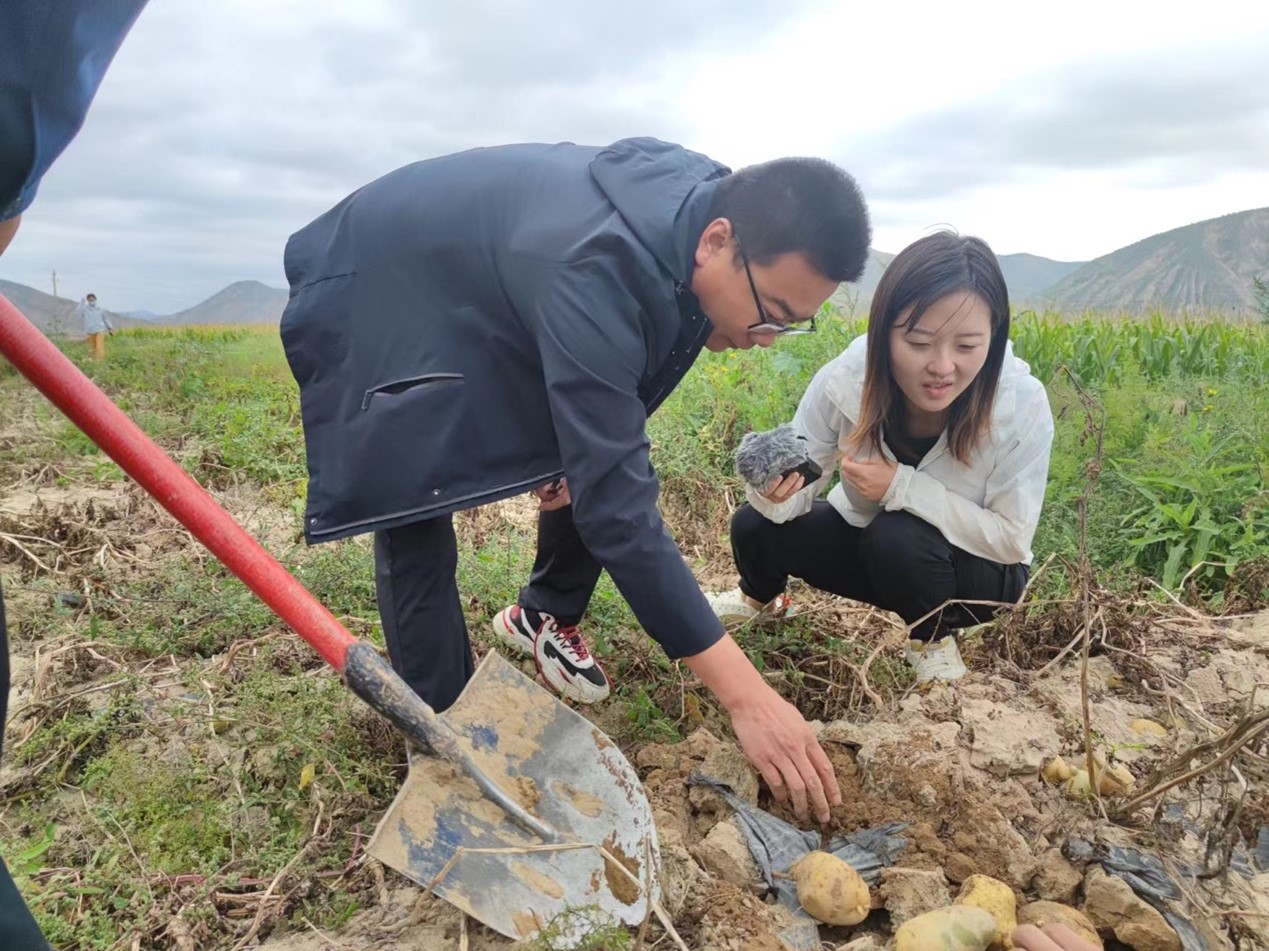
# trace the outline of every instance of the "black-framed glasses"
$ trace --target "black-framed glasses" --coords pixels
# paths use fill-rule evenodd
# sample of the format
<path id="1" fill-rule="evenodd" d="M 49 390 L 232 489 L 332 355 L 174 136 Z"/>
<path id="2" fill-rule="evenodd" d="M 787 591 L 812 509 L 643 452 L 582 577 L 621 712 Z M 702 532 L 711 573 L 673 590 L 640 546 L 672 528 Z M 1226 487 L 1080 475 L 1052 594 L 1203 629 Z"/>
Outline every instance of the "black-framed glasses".
<path id="1" fill-rule="evenodd" d="M 748 257 L 738 236 L 733 227 L 733 236 L 743 264 L 760 320 L 747 328 L 747 332 L 755 334 L 768 334 L 776 336 L 786 335 L 790 336 L 814 333 L 817 329 L 814 314 L 806 325 L 784 324 L 772 316 L 762 303 L 753 278 Z"/>

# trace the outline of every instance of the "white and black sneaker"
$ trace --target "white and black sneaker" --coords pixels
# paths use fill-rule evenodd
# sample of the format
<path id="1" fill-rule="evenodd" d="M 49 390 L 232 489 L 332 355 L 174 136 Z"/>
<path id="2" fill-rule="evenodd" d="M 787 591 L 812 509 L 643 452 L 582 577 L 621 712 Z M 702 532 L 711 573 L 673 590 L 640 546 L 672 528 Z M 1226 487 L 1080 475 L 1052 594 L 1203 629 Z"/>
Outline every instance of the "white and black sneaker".
<path id="1" fill-rule="evenodd" d="M 492 627 L 499 639 L 519 652 L 534 657 L 539 672 L 548 685 L 562 695 L 579 703 L 595 703 L 608 698 L 610 683 L 598 661 L 591 655 L 576 626 L 561 626 L 552 615 L 522 608 L 516 604 L 506 608 L 493 619 Z"/>

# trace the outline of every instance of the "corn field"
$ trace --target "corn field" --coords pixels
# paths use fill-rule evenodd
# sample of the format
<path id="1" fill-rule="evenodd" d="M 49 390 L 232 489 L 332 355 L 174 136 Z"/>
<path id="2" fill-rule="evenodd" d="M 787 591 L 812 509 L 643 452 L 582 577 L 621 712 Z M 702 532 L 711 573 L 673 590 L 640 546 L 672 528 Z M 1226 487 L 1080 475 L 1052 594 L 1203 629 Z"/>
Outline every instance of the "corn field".
<path id="1" fill-rule="evenodd" d="M 1235 324 L 1219 322 L 1176 322 L 1157 315 L 1149 319 L 1117 321 L 1087 317 L 1072 321 L 1028 311 L 1013 317 L 1012 336 L 1016 353 L 1031 364 L 1034 373 L 1042 380 L 1050 378 L 1063 365 L 1084 385 L 1118 384 L 1126 370 L 1137 369 L 1153 382 L 1175 374 L 1194 377 L 1225 378 L 1257 382 L 1269 379 L 1269 327 L 1262 324 Z"/>

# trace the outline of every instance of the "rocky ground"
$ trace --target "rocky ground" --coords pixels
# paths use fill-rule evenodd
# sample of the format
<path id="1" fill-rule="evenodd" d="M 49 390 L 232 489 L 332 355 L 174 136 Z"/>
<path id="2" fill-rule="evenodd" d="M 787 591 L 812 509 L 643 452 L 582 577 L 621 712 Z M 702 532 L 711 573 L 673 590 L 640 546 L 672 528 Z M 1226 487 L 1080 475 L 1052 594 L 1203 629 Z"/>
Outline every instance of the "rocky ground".
<path id="1" fill-rule="evenodd" d="M 1024 921 L 1056 903 L 1082 911 L 1109 948 L 1180 951 L 1181 939 L 1162 914 L 1071 844 L 1118 845 L 1160 857 L 1173 872 L 1185 897 L 1167 906 L 1190 920 L 1210 950 L 1269 948 L 1269 873 L 1247 876 L 1229 870 L 1223 848 L 1264 826 L 1266 806 L 1264 735 L 1240 753 L 1248 790 L 1232 790 L 1220 767 L 1118 816 L 1127 803 L 1150 788 L 1179 757 L 1192 769 L 1220 757 L 1219 747 L 1191 760 L 1183 754 L 1224 734 L 1228 726 L 1269 710 L 1269 664 L 1269 613 L 1229 622 L 1160 622 L 1158 643 L 1144 658 L 1165 676 L 1156 696 L 1147 683 L 1133 688 L 1106 655 L 1093 657 L 1088 666 L 1091 730 L 1099 755 L 1132 773 L 1132 787 L 1102 800 L 1075 799 L 1040 775 L 1044 761 L 1058 754 L 1078 766 L 1084 743 L 1079 653 L 1028 683 L 977 670 L 960 683 L 908 694 L 898 705 L 867 718 L 823 723 L 820 735 L 835 766 L 845 799 L 822 830 L 826 837 L 896 821 L 908 823 L 906 848 L 872 891 L 873 913 L 857 927 L 821 927 L 823 946 L 862 951 L 884 948 L 904 921 L 953 903 L 962 884 L 975 875 L 990 875 L 1012 889 Z M 792 821 L 792 816 L 769 797 L 735 744 L 701 727 L 680 744 L 644 746 L 633 754 L 656 814 L 663 858 L 663 900 L 687 946 L 704 951 L 780 951 L 789 916 L 772 901 L 729 807 L 715 793 L 686 784 L 697 769 L 727 783 L 744 800 Z M 359 947 L 434 948 L 458 946 L 463 923 L 444 903 L 427 900 L 412 909 L 412 889 L 391 889 L 383 905 L 335 934 L 299 934 L 266 943 L 275 951 L 313 951 Z M 508 945 L 472 924 L 470 948 Z M 1201 879 L 1184 877 L 1179 867 L 1204 869 Z M 1190 647 L 1176 644 L 1182 629 Z"/>
<path id="2" fill-rule="evenodd" d="M 779 632 L 736 631 L 743 644 L 762 638 L 787 666 L 767 670 L 805 711 L 846 710 L 818 725 L 845 797 L 821 830 L 825 838 L 902 821 L 907 845 L 872 890 L 872 913 L 859 925 L 821 928 L 823 947 L 885 948 L 904 921 L 952 903 L 971 876 L 990 875 L 1010 888 L 1022 915 L 1039 901 L 1081 909 L 1109 948 L 1181 951 L 1181 938 L 1163 916 L 1097 860 L 1112 845 L 1160 858 L 1178 884 L 1180 898 L 1163 907 L 1192 921 L 1207 951 L 1269 947 L 1269 873 L 1244 861 L 1269 816 L 1269 612 L 1214 618 L 1176 602 L 1123 601 L 1087 587 L 1059 604 L 1030 604 L 965 645 L 971 674 L 959 683 L 920 690 L 878 675 L 899 656 L 895 632 L 874 615 L 802 594 L 805 611 L 799 648 L 784 650 Z M 17 759 L 12 753 L 66 712 L 103 710 L 122 691 L 134 702 L 129 741 L 140 756 L 160 758 L 196 747 L 206 768 L 237 776 L 276 768 L 272 758 L 239 742 L 249 735 L 215 699 L 263 663 L 312 681 L 331 676 L 291 635 L 275 629 L 248 643 L 208 633 L 209 618 L 184 619 L 178 628 L 204 639 L 165 656 L 94 639 L 88 619 L 98 598 L 124 630 L 138 602 L 126 585 L 182 558 L 197 567 L 209 557 L 134 487 L 85 488 L 35 464 L 0 506 L 7 590 L 14 618 L 47 616 L 53 598 L 66 623 L 15 626 L 12 714 L 0 793 L 15 802 L 49 781 L 65 827 L 90 822 L 68 783 L 92 747 Z M 717 794 L 686 784 L 697 769 L 728 784 L 743 801 L 792 821 L 762 786 L 698 687 L 678 676 L 656 689 L 673 694 L 681 743 L 622 739 L 653 807 L 663 853 L 662 904 L 685 946 L 703 951 L 780 951 L 791 917 L 773 902 L 729 808 Z M 319 925 L 299 912 L 308 882 L 290 882 L 284 869 L 250 881 L 250 893 L 201 885 L 202 918 L 186 915 L 176 887 L 157 931 L 163 938 L 123 946 L 206 948 L 207 914 L 240 923 L 228 946 L 310 951 L 350 948 L 491 949 L 512 946 L 439 900 L 429 898 L 355 849 L 322 876 L 357 893 L 360 909 L 338 924 Z M 223 504 L 274 552 L 294 545 L 293 518 L 256 489 L 229 484 L 216 490 Z M 1041 772 L 1055 755 L 1078 769 L 1090 747 L 1100 760 L 1129 774 L 1103 797 L 1074 798 Z M 377 792 L 361 790 L 362 799 L 313 799 L 314 831 L 371 827 Z M 468 534 L 531 530 L 524 504 L 471 517 Z M 383 726 L 364 714 L 353 738 L 373 755 L 405 757 Z M 821 628 L 866 645 L 855 656 L 818 650 L 804 631 Z M 675 940 L 653 922 L 644 946 L 669 949 Z M 618 730 L 610 708 L 583 709 L 604 730 Z M 700 569 L 709 585 L 728 574 L 720 561 Z M 357 634 L 371 629 L 368 617 L 344 616 Z M 307 775 L 313 790 L 334 788 L 330 777 Z M 35 873 L 39 882 L 69 873 L 60 866 Z M 1090 659 L 1081 659 L 1082 631 L 1090 629 Z"/>

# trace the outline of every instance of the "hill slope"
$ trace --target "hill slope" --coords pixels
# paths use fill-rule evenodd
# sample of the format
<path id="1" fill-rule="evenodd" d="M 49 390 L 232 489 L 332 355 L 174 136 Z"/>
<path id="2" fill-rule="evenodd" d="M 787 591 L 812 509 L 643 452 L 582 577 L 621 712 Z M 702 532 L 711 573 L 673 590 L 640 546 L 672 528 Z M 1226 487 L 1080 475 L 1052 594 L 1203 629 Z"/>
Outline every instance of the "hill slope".
<path id="1" fill-rule="evenodd" d="M 1012 305 L 1025 304 L 1036 299 L 1065 276 L 1080 268 L 1085 262 L 1061 262 L 1030 254 L 1019 253 L 1000 256 L 1001 270 L 1005 277 Z M 886 266 L 894 259 L 895 255 L 874 249 L 870 252 L 863 276 L 857 284 L 841 286 L 831 299 L 831 303 L 844 313 L 866 314 L 874 293 Z"/>
<path id="2" fill-rule="evenodd" d="M 32 323 L 46 334 L 54 335 L 83 336 L 82 323 L 75 313 L 78 301 L 53 296 L 28 286 L 0 279 L 0 293 L 11 301 Z M 113 326 L 119 329 L 127 327 L 144 326 L 147 322 L 110 311 L 109 315 Z"/>
<path id="3" fill-rule="evenodd" d="M 1088 262 L 1064 262 L 1026 253 L 1017 253 L 998 256 L 1006 281 L 1012 305 L 1024 305 L 1039 298 L 1065 277 L 1083 267 Z"/>
<path id="4" fill-rule="evenodd" d="M 1140 312 L 1155 308 L 1172 312 L 1219 311 L 1236 315 L 1250 313 L 1253 308 L 1252 277 L 1269 278 L 1269 207 L 1232 214 L 1192 224 L 1153 236 L 1093 260 L 1059 282 L 1045 296 L 1048 305 L 1067 313 L 1088 310 Z"/>
<path id="5" fill-rule="evenodd" d="M 194 307 L 177 313 L 155 319 L 154 323 L 172 325 L 265 323 L 276 324 L 280 322 L 281 315 L 288 298 L 288 291 L 270 287 L 257 281 L 240 281 L 230 285 Z"/>

